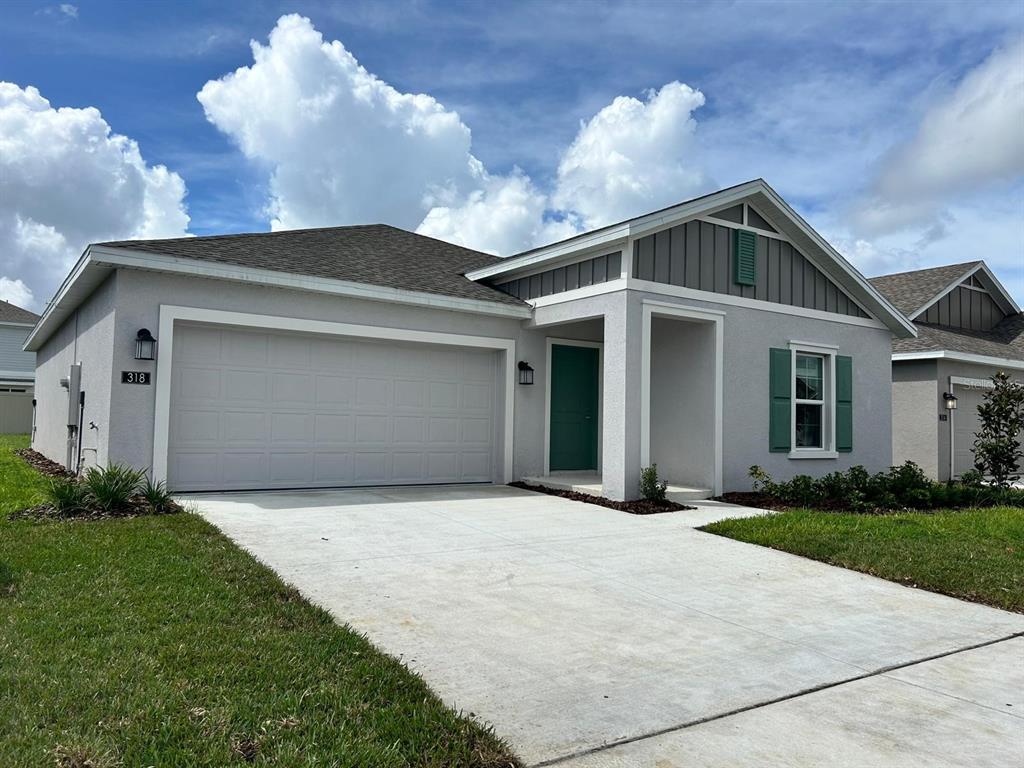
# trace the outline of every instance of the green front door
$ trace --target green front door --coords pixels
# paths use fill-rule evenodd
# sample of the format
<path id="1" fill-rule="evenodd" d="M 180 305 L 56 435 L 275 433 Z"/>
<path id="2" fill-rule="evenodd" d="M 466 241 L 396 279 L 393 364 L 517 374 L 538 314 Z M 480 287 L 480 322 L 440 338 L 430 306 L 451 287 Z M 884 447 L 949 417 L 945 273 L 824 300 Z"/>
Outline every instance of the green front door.
<path id="1" fill-rule="evenodd" d="M 597 470 L 599 402 L 599 357 L 598 348 L 552 344 L 551 356 L 550 431 L 549 462 L 551 471 L 568 470 Z"/>

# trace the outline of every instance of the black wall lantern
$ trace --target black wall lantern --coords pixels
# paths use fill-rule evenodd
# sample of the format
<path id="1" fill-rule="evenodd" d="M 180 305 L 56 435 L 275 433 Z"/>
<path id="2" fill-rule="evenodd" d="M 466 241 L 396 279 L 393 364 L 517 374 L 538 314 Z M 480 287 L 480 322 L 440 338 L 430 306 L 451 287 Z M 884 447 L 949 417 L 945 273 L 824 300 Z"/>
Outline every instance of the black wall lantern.
<path id="1" fill-rule="evenodd" d="M 135 359 L 140 360 L 155 360 L 155 354 L 156 340 L 148 329 L 143 328 L 138 330 L 135 342 Z"/>
<path id="2" fill-rule="evenodd" d="M 519 384 L 524 385 L 534 385 L 534 369 L 527 361 L 518 361 L 519 380 Z"/>
<path id="3" fill-rule="evenodd" d="M 954 395 L 950 393 L 944 393 L 943 397 L 945 401 L 945 406 L 947 410 L 955 410 L 957 407 L 957 402 L 958 398 Z"/>

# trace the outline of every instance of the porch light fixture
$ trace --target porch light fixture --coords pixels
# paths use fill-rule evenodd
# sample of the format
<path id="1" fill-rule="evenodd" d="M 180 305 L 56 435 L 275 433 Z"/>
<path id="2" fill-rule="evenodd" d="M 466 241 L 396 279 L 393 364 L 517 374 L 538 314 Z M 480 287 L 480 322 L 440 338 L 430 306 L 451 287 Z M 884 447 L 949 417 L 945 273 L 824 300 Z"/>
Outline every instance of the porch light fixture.
<path id="1" fill-rule="evenodd" d="M 140 360 L 155 360 L 155 354 L 156 340 L 148 329 L 142 328 L 137 331 L 135 342 L 135 359 Z"/>
<path id="2" fill-rule="evenodd" d="M 517 366 L 519 373 L 519 384 L 524 385 L 534 385 L 534 369 L 527 361 L 519 361 Z"/>
<path id="3" fill-rule="evenodd" d="M 947 410 L 955 410 L 957 407 L 957 402 L 958 398 L 952 394 L 947 392 L 943 395 L 945 402 L 945 406 Z"/>

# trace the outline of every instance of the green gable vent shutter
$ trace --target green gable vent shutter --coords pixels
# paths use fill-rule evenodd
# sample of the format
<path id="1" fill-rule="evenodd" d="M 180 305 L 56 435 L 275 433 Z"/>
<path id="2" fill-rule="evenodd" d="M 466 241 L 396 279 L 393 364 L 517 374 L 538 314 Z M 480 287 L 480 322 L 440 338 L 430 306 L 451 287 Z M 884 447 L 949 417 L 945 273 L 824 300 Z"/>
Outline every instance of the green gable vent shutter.
<path id="1" fill-rule="evenodd" d="M 733 272 L 734 282 L 741 285 L 754 286 L 756 281 L 756 245 L 757 237 L 755 233 L 742 230 L 734 230 L 734 257 Z"/>
<path id="2" fill-rule="evenodd" d="M 791 410 L 792 354 L 789 349 L 771 348 L 770 353 L 770 403 L 769 448 L 770 452 L 789 452 L 791 445 Z"/>
<path id="3" fill-rule="evenodd" d="M 852 370 L 852 358 L 847 356 L 836 356 L 836 450 L 842 452 L 851 452 L 853 448 L 853 393 Z"/>

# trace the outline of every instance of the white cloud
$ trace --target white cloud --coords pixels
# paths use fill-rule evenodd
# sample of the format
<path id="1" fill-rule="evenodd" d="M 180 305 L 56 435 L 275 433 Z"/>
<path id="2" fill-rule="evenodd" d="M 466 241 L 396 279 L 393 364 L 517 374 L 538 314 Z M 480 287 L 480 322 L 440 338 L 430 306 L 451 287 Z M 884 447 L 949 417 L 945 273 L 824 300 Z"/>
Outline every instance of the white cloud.
<path id="1" fill-rule="evenodd" d="M 113 132 L 96 108 L 53 108 L 37 89 L 0 82 L 0 252 L 3 256 L 2 276 L 12 282 L 20 280 L 37 300 L 48 294 L 88 243 L 112 239 L 179 236 L 186 232 L 189 219 L 184 206 L 185 186 L 181 177 L 162 166 L 147 166 L 135 141 Z"/>
<path id="2" fill-rule="evenodd" d="M 449 204 L 475 185 L 475 162 L 470 154 L 470 131 L 459 118 L 428 95 L 401 93 L 365 70 L 339 41 L 327 43 L 306 17 L 281 16 L 266 45 L 251 42 L 254 64 L 206 84 L 197 96 L 209 120 L 236 142 L 246 156 L 270 168 L 272 228 L 281 229 L 383 221 L 414 229 L 433 204 Z"/>
<path id="3" fill-rule="evenodd" d="M 932 236 L 942 234 L 943 205 L 946 201 L 957 200 L 998 183 L 1018 179 L 1024 172 L 1024 40 L 994 52 L 981 64 L 966 75 L 952 92 L 946 94 L 926 111 L 914 136 L 885 157 L 871 194 L 856 210 L 855 223 L 861 231 L 874 235 L 916 227 L 932 230 Z"/>
<path id="4" fill-rule="evenodd" d="M 63 3 L 58 6 L 60 13 L 71 19 L 78 19 L 78 7 L 69 3 Z"/>
<path id="5" fill-rule="evenodd" d="M 594 226 L 682 199 L 706 186 L 705 177 L 690 161 L 695 122 L 690 114 L 703 103 L 703 94 L 675 81 L 643 99 L 620 97 L 583 125 L 559 166 L 555 194 L 551 197 L 518 168 L 505 175 L 490 173 L 471 153 L 471 132 L 458 115 L 428 95 L 402 93 L 366 70 L 339 41 L 327 42 L 307 18 L 292 14 L 279 19 L 266 45 L 252 41 L 253 63 L 206 84 L 197 95 L 210 121 L 235 141 L 247 158 L 266 166 L 270 175 L 268 210 L 273 230 L 382 221 L 503 255 L 576 233 L 581 226 Z"/>
<path id="6" fill-rule="evenodd" d="M 660 208 L 698 194 L 707 188 L 709 181 L 693 158 L 696 123 L 692 113 L 704 104 L 703 93 L 675 81 L 646 94 L 646 101 L 622 95 L 581 125 L 576 138 L 564 154 L 558 168 L 557 189 L 553 198 L 555 205 L 578 215 L 581 226 L 588 229 Z"/>
<path id="7" fill-rule="evenodd" d="M 5 301 L 23 308 L 34 305 L 34 297 L 32 292 L 21 279 L 16 279 L 12 280 L 6 277 L 0 277 L 0 300 Z"/>

